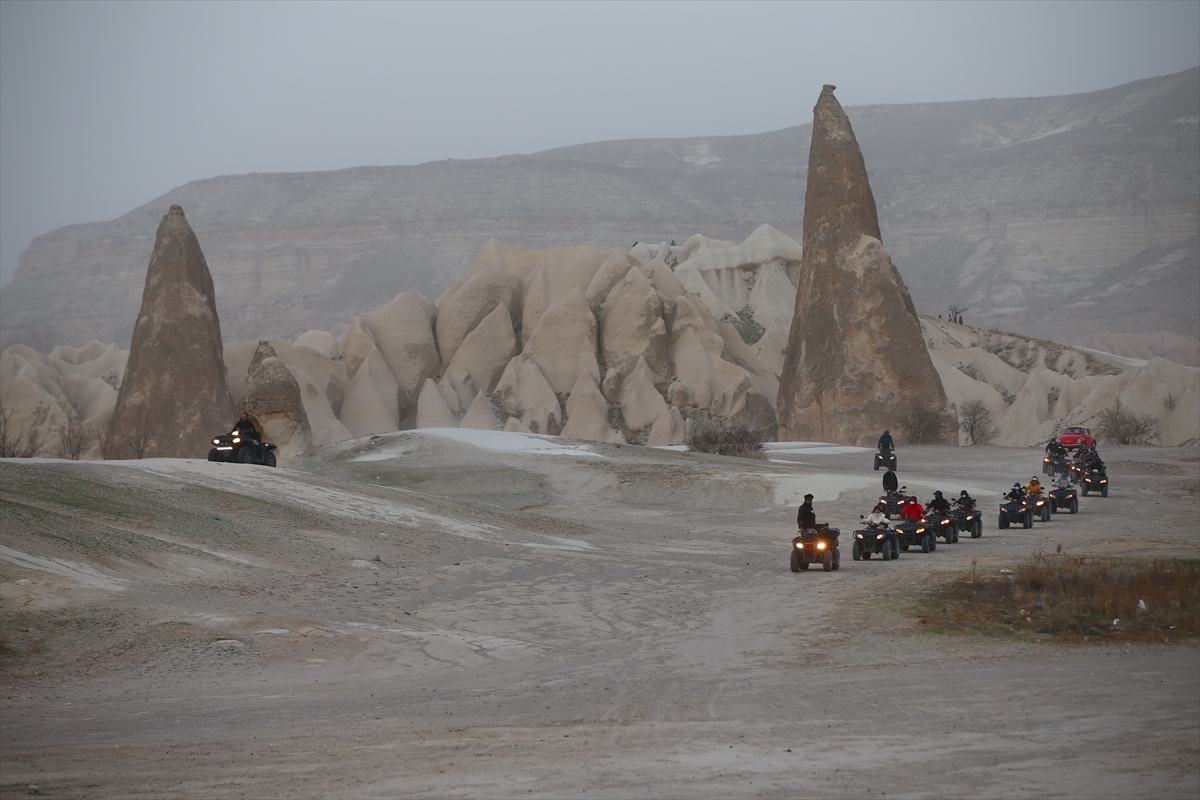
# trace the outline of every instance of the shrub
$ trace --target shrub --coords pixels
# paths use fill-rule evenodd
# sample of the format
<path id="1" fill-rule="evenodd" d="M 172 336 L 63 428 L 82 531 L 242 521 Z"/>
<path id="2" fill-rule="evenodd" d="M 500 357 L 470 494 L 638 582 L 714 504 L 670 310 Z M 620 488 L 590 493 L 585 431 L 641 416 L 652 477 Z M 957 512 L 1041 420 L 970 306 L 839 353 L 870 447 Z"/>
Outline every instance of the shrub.
<path id="1" fill-rule="evenodd" d="M 1118 400 L 1113 406 L 1100 412 L 1097 433 L 1108 443 L 1124 445 L 1135 444 L 1149 444 L 1151 440 L 1160 438 L 1157 419 L 1146 415 L 1138 415 Z"/>
<path id="2" fill-rule="evenodd" d="M 940 444 L 945 441 L 946 429 L 950 421 L 949 411 L 929 399 L 913 399 L 901 406 L 897 419 L 897 425 L 903 432 L 906 443 L 911 445 Z"/>
<path id="3" fill-rule="evenodd" d="M 26 430 L 23 426 L 18 429 L 13 422 L 14 409 L 6 409 L 0 404 L 0 457 L 7 458 L 32 458 L 38 456 L 41 450 L 34 437 L 26 438 Z"/>
<path id="4" fill-rule="evenodd" d="M 960 429 L 965 433 L 970 445 L 986 445 L 992 442 L 997 436 L 997 432 L 993 424 L 991 411 L 982 400 L 975 399 L 963 404 L 959 409 Z"/>
<path id="5" fill-rule="evenodd" d="M 51 451 L 53 457 L 73 460 L 77 460 L 95 443 L 97 436 L 95 429 L 92 425 L 85 423 L 77 418 L 70 419 L 67 425 L 57 428 L 59 439 Z"/>
<path id="6" fill-rule="evenodd" d="M 738 426 L 727 426 L 720 422 L 692 417 L 692 429 L 687 442 L 691 449 L 714 454 L 752 458 L 763 458 L 763 443 L 766 437 L 764 430 L 754 430 Z"/>
<path id="7" fill-rule="evenodd" d="M 971 571 L 936 590 L 930 597 L 928 614 L 920 620 L 944 632 L 994 632 L 1049 635 L 1078 641 L 1114 639 L 1162 642 L 1195 637 L 1200 633 L 1200 561 L 1093 558 L 1063 554 L 1060 546 L 1054 553 L 1035 552 L 1025 563 L 996 575 L 981 576 L 973 559 Z"/>

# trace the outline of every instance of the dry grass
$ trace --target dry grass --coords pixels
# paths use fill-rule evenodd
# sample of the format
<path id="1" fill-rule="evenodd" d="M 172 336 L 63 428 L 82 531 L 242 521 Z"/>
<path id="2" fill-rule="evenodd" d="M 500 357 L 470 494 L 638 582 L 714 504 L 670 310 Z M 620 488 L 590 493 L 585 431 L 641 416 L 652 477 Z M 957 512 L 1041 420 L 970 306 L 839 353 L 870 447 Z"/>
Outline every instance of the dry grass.
<path id="1" fill-rule="evenodd" d="M 687 442 L 688 446 L 694 450 L 722 455 L 764 459 L 763 444 L 766 437 L 762 430 L 753 430 L 743 427 L 727 427 L 723 425 L 710 423 L 706 424 L 693 418 L 693 430 Z"/>
<path id="2" fill-rule="evenodd" d="M 1176 642 L 1200 636 L 1200 559 L 1158 560 L 1100 559 L 1063 554 L 1060 548 L 1053 554 L 1038 552 L 1010 571 L 982 576 L 973 560 L 970 572 L 940 587 L 929 598 L 921 622 L 942 633 L 995 633 L 1045 637 L 1078 642 L 1111 641 Z"/>

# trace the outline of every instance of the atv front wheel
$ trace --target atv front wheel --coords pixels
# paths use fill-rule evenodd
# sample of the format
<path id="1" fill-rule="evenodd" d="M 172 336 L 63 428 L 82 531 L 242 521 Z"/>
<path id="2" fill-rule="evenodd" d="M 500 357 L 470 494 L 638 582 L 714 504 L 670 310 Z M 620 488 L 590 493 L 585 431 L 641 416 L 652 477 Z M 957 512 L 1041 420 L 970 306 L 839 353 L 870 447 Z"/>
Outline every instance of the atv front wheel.
<path id="1" fill-rule="evenodd" d="M 798 572 L 801 568 L 798 553 L 793 549 L 790 560 L 790 568 L 793 573 Z"/>
<path id="2" fill-rule="evenodd" d="M 1105 485 L 1103 485 L 1101 489 L 1101 493 L 1102 497 L 1107 497 L 1108 495 L 1108 487 L 1106 483 Z"/>
<path id="3" fill-rule="evenodd" d="M 855 541 L 852 545 L 852 560 L 857 561 L 861 561 L 863 556 L 861 542 Z"/>
<path id="4" fill-rule="evenodd" d="M 999 516 L 998 527 L 1000 529 L 1007 529 L 1009 526 L 1009 521 L 1006 514 L 1002 511 Z"/>
<path id="5" fill-rule="evenodd" d="M 1082 493 L 1084 497 L 1088 496 L 1089 492 L 1089 488 L 1086 482 L 1083 486 Z"/>
<path id="6" fill-rule="evenodd" d="M 244 464 L 252 464 L 254 459 L 254 453 L 252 447 L 241 447 L 237 452 L 236 457 L 237 462 Z"/>
<path id="7" fill-rule="evenodd" d="M 836 571 L 840 569 L 840 548 L 835 548 L 833 552 L 833 558 L 832 569 Z"/>
<path id="8" fill-rule="evenodd" d="M 1048 507 L 1044 505 L 1041 515 L 1041 519 L 1044 523 L 1050 521 L 1051 513 Z"/>
<path id="9" fill-rule="evenodd" d="M 982 534 L 982 520 L 978 518 L 972 521 L 972 538 L 981 538 Z"/>
<path id="10" fill-rule="evenodd" d="M 1023 520 L 1022 524 L 1023 528 L 1028 529 L 1032 528 L 1033 524 L 1033 517 L 1032 512 L 1028 511 L 1023 515 Z"/>
<path id="11" fill-rule="evenodd" d="M 219 460 L 219 451 L 215 448 L 211 448 L 208 454 L 207 460 L 211 462 L 215 462 Z"/>
<path id="12" fill-rule="evenodd" d="M 832 571 L 833 567 L 833 553 L 827 550 L 822 560 L 822 565 L 823 571 L 828 572 Z"/>
<path id="13" fill-rule="evenodd" d="M 921 539 L 921 547 L 922 553 L 928 553 L 932 550 L 931 541 L 932 537 L 928 534 L 925 534 Z"/>
<path id="14" fill-rule="evenodd" d="M 892 546 L 890 541 L 885 540 L 882 547 L 882 557 L 885 562 L 893 558 Z"/>
<path id="15" fill-rule="evenodd" d="M 1069 514 L 1077 514 L 1079 506 L 1077 498 L 1072 498 L 1069 510 Z"/>

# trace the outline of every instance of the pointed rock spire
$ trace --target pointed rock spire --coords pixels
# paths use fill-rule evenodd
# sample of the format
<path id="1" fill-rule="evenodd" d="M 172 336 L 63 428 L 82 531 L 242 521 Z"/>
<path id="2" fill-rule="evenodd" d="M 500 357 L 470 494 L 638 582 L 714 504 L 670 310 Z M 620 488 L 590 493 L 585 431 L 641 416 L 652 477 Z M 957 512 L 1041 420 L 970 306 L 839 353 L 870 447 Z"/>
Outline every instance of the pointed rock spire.
<path id="1" fill-rule="evenodd" d="M 196 236 L 179 205 L 172 205 L 161 221 L 148 268 L 140 312 L 135 325 L 127 366 L 110 424 L 114 433 L 129 435 L 147 434 L 150 443 L 144 454 L 154 457 L 205 457 L 211 436 L 229 429 L 234 420 L 233 404 L 228 392 L 219 319 L 217 314 L 212 278 Z"/>
<path id="2" fill-rule="evenodd" d="M 848 443 L 872 443 L 884 428 L 894 428 L 904 405 L 917 402 L 944 408 L 947 398 L 924 343 L 915 309 L 904 282 L 882 246 L 877 213 L 864 162 L 848 118 L 833 94 L 834 87 L 826 84 L 815 106 L 804 217 L 803 258 L 794 312 L 780 383 L 778 416 L 780 440 L 813 440 Z M 949 429 L 944 440 L 957 441 Z"/>

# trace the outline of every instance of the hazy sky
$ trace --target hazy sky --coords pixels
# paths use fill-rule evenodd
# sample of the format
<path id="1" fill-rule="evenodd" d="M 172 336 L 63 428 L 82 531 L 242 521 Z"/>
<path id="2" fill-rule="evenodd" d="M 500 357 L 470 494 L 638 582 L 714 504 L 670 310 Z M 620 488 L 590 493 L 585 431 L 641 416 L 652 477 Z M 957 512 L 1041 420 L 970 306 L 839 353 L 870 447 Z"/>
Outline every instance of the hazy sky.
<path id="1" fill-rule="evenodd" d="M 113 219 L 183 183 L 222 174 L 312 170 L 498 156 L 599 140 L 759 133 L 811 121 L 811 107 L 823 83 L 835 83 L 844 106 L 1077 93 L 1180 71 L 1200 64 L 1200 2 L 800 3 L 775 2 L 421 3 L 22 2 L 0 0 L 0 284 L 8 281 L 31 238 L 66 224 Z"/>

